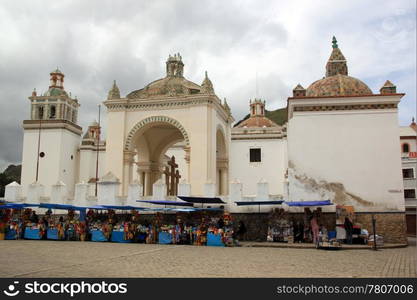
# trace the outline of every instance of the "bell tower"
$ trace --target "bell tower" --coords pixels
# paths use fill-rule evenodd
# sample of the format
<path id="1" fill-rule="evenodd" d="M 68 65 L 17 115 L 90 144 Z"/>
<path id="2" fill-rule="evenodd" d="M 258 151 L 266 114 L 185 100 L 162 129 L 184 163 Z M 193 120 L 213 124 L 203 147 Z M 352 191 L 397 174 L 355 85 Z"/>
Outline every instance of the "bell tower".
<path id="1" fill-rule="evenodd" d="M 45 186 L 47 194 L 51 187 L 59 181 L 61 181 L 67 186 L 67 190 L 72 194 L 76 181 L 78 154 L 78 150 L 82 128 L 77 124 L 79 103 L 76 97 L 72 97 L 71 93 L 67 93 L 64 88 L 64 80 L 65 76 L 58 68 L 50 73 L 50 81 L 48 90 L 42 94 L 38 94 L 35 88 L 29 98 L 31 107 L 29 119 L 23 121 L 24 136 L 23 147 L 22 168 L 21 181 L 25 192 L 28 185 L 37 182 Z"/>

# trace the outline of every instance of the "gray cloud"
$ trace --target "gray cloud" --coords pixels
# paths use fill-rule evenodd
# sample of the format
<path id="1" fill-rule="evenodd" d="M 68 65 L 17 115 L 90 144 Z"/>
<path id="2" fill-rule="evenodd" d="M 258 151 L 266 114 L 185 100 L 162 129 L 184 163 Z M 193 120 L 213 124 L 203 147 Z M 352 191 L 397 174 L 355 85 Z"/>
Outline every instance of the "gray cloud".
<path id="1" fill-rule="evenodd" d="M 293 87 L 299 82 L 306 87 L 324 74 L 324 65 L 330 53 L 330 38 L 335 33 L 348 60 L 351 74 L 371 83 L 373 90 L 378 89 L 378 81 L 389 79 L 396 83 L 399 90 L 408 93 L 400 107 L 400 120 L 405 125 L 415 112 L 415 1 L 387 1 L 376 6 L 373 1 L 340 1 L 336 7 L 333 1 L 312 2 L 308 1 L 244 1 L 136 1 L 132 0 L 114 1 L 56 1 L 41 5 L 35 1 L 0 1 L 0 39 L 2 43 L 0 50 L 0 110 L 2 114 L 0 121 L 0 170 L 10 163 L 20 163 L 23 133 L 21 127 L 22 121 L 29 117 L 29 95 L 35 86 L 40 93 L 47 90 L 50 71 L 57 66 L 66 74 L 65 88 L 80 99 L 81 106 L 79 113 L 80 125 L 84 127 L 97 117 L 97 104 L 104 100 L 115 78 L 123 95 L 163 76 L 165 59 L 169 53 L 181 52 L 185 63 L 185 76 L 200 84 L 207 69 L 219 98 L 227 97 L 236 121 L 248 112 L 248 100 L 257 96 L 267 100 L 267 109 L 275 109 L 284 106 Z M 258 73 L 258 95 L 256 95 L 256 73 Z"/>

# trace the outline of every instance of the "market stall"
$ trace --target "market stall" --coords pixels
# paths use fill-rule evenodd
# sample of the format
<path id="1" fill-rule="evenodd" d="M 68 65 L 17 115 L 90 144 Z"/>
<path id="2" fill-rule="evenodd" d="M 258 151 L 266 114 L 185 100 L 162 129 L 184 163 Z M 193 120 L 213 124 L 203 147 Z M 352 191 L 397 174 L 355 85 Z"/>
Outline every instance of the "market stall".
<path id="1" fill-rule="evenodd" d="M 319 201 L 295 201 L 293 202 L 289 201 L 284 203 L 291 207 L 304 207 L 304 212 L 303 223 L 301 224 L 293 225 L 296 230 L 294 234 L 296 242 L 299 238 L 303 242 L 313 242 L 317 248 L 336 249 L 341 247 L 340 241 L 336 237 L 336 231 L 329 231 L 322 223 L 322 212 L 321 207 L 326 206 L 333 205 L 330 200 L 323 200 Z M 311 206 L 317 208 L 313 211 L 310 210 Z"/>

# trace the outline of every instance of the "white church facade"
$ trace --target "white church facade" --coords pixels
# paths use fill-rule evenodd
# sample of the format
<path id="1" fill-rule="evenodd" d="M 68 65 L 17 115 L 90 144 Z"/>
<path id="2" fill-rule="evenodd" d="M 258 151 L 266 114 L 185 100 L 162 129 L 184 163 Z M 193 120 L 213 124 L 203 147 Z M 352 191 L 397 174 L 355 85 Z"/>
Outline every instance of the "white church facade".
<path id="1" fill-rule="evenodd" d="M 397 93 L 395 85 L 387 81 L 378 93 L 373 93 L 365 83 L 348 75 L 347 63 L 334 38 L 330 57 L 327 63 L 325 77 L 313 83 L 306 89 L 298 84 L 287 101 L 287 123 L 278 125 L 265 116 L 265 101 L 256 98 L 249 103 L 250 117 L 236 125 L 229 105 L 215 94 L 213 84 L 206 74 L 201 86 L 184 78 L 184 64 L 180 55 L 169 56 L 166 65 L 166 76 L 122 97 L 115 81 L 104 102 L 107 120 L 107 131 L 105 139 L 100 139 L 100 125 L 94 122 L 84 131 L 78 124 L 77 116 L 80 103 L 64 90 L 64 74 L 59 70 L 52 71 L 49 89 L 44 95 L 31 94 L 31 117 L 23 123 L 24 136 L 21 187 L 7 187 L 6 200 L 29 202 L 59 201 L 81 205 L 92 204 L 135 204 L 138 199 L 174 199 L 176 195 L 209 197 L 220 196 L 226 203 L 225 208 L 234 213 L 251 212 L 247 208 L 241 209 L 234 205 L 235 201 L 268 200 L 281 199 L 287 201 L 331 200 L 336 205 L 353 205 L 360 221 L 368 224 L 372 215 L 376 215 L 382 227 L 392 223 L 399 228 L 385 230 L 396 240 L 403 240 L 405 217 L 397 106 L 404 94 Z M 171 164 L 176 164 L 177 175 L 169 174 Z M 287 208 L 298 213 L 297 208 Z"/>

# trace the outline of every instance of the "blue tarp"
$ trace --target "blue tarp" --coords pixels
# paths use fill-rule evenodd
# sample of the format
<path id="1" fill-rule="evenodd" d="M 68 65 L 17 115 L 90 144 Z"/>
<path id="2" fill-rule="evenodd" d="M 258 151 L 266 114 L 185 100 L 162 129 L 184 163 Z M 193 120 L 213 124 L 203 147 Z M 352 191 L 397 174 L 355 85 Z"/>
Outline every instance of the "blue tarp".
<path id="1" fill-rule="evenodd" d="M 4 205 L 0 205 L 0 209 L 22 209 L 26 206 L 24 204 L 14 203 L 8 203 Z"/>
<path id="2" fill-rule="evenodd" d="M 278 205 L 283 203 L 285 201 L 279 200 L 280 201 L 276 200 L 278 201 L 235 201 L 235 202 L 238 206 L 242 206 L 259 205 Z"/>
<path id="3" fill-rule="evenodd" d="M 124 243 L 128 243 L 133 242 L 130 240 L 125 240 L 124 237 L 124 232 L 122 231 L 112 231 L 111 237 L 111 241 L 113 242 Z"/>
<path id="4" fill-rule="evenodd" d="M 101 206 L 109 209 L 120 210 L 144 210 L 146 209 L 142 207 L 126 206 L 110 205 L 103 205 Z"/>
<path id="5" fill-rule="evenodd" d="M 172 242 L 172 234 L 171 234 L 167 232 L 160 232 L 158 236 L 159 244 L 171 244 Z"/>
<path id="6" fill-rule="evenodd" d="M 39 206 L 41 208 L 55 209 L 70 210 L 75 210 L 76 208 L 75 206 L 71 205 L 63 204 L 45 203 L 40 203 Z"/>
<path id="7" fill-rule="evenodd" d="M 52 240 L 58 240 L 58 230 L 56 229 L 48 229 L 47 232 L 47 239 Z"/>
<path id="8" fill-rule="evenodd" d="M 290 202 L 285 201 L 284 203 L 289 206 L 305 207 L 306 206 L 320 206 L 333 205 L 330 200 L 323 200 L 321 201 L 297 201 L 293 202 L 289 201 Z"/>
<path id="9" fill-rule="evenodd" d="M 223 247 L 225 246 L 221 239 L 221 235 L 219 234 L 208 233 L 207 236 L 207 246 L 218 246 Z"/>
<path id="10" fill-rule="evenodd" d="M 98 242 L 106 242 L 108 241 L 101 230 L 92 230 L 91 233 L 91 241 Z"/>
<path id="11" fill-rule="evenodd" d="M 25 227 L 24 238 L 27 239 L 34 239 L 38 240 L 42 238 L 41 237 L 39 234 L 39 229 L 31 229 L 27 227 L 26 229 Z"/>
<path id="12" fill-rule="evenodd" d="M 226 204 L 220 198 L 216 197 L 211 198 L 209 197 L 192 197 L 180 196 L 176 196 L 180 199 L 187 202 L 191 203 L 210 204 Z"/>
<path id="13" fill-rule="evenodd" d="M 174 201 L 156 200 L 137 200 L 137 202 L 149 203 L 151 204 L 162 205 L 179 206 L 192 206 L 192 203 L 189 203 L 181 201 Z"/>
<path id="14" fill-rule="evenodd" d="M 17 239 L 17 235 L 16 230 L 7 230 L 5 235 L 5 239 L 8 240 L 13 240 Z"/>

